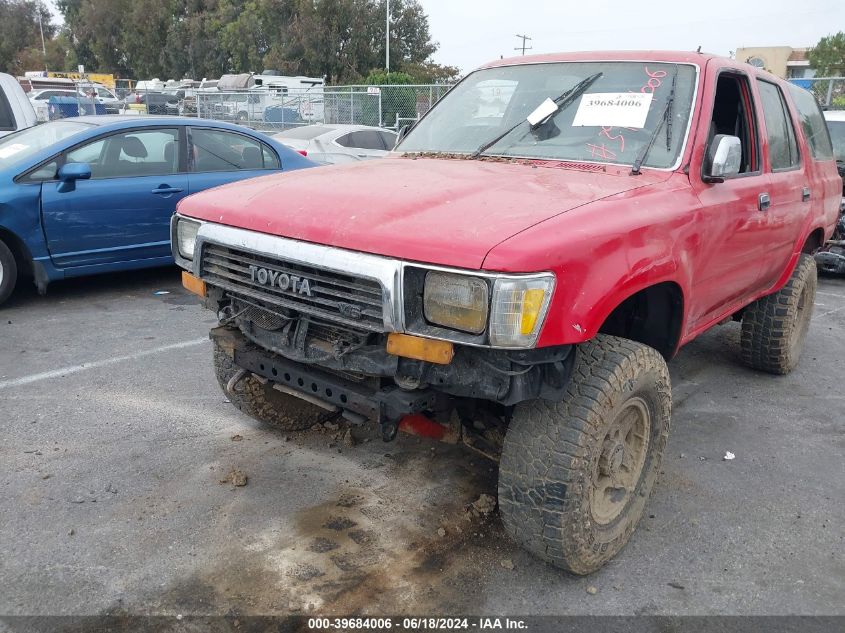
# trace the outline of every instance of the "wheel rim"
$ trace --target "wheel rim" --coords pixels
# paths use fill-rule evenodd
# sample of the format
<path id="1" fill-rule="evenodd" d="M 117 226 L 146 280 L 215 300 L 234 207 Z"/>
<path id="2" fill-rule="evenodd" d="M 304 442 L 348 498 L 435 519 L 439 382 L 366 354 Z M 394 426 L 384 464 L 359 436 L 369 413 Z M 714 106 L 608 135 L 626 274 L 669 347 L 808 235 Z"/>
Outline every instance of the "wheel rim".
<path id="1" fill-rule="evenodd" d="M 600 453 L 594 464 L 592 485 L 591 504 L 593 519 L 600 524 L 609 524 L 620 516 L 634 495 L 645 463 L 649 445 L 649 439 L 652 421 L 649 407 L 641 397 L 634 397 L 626 401 L 610 425 L 602 442 Z"/>
<path id="2" fill-rule="evenodd" d="M 4 278 L 4 267 L 1 261 L 0 264 L 0 286 L 2 286 Z"/>

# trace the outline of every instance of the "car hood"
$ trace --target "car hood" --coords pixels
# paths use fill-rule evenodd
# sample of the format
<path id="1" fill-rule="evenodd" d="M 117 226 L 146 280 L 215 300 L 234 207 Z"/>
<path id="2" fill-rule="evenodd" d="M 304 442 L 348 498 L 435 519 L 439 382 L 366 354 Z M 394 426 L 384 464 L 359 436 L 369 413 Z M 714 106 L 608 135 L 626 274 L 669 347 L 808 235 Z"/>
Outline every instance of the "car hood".
<path id="1" fill-rule="evenodd" d="M 225 185 L 184 199 L 179 206 L 180 213 L 194 218 L 285 237 L 408 260 L 473 269 L 481 268 L 486 254 L 498 244 L 541 221 L 594 201 L 668 179 L 670 172 L 645 171 L 639 176 L 631 176 L 627 168 L 567 163 L 397 157 L 274 175 Z"/>

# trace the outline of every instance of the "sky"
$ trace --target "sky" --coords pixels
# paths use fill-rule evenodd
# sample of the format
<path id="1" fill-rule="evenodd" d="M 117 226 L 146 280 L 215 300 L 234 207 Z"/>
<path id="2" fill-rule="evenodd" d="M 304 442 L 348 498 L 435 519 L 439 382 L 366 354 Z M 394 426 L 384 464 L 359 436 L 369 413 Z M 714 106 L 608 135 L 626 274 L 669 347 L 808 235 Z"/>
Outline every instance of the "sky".
<path id="1" fill-rule="evenodd" d="M 433 59 L 439 63 L 458 67 L 465 72 L 491 60 L 521 54 L 513 49 L 522 43 L 515 34 L 530 35 L 531 54 L 590 50 L 665 49 L 694 50 L 700 46 L 704 52 L 726 55 L 740 47 L 785 45 L 797 48 L 812 46 L 822 37 L 845 29 L 845 0 L 622 0 L 473 0 L 419 0 L 429 17 L 431 34 L 440 47 Z M 54 0 L 45 0 L 60 21 Z"/>
<path id="2" fill-rule="evenodd" d="M 695 50 L 701 45 L 702 51 L 726 55 L 740 47 L 784 45 L 799 48 L 813 45 L 823 36 L 845 29 L 845 0 L 589 0 L 578 2 L 567 0 L 419 0 L 429 16 L 431 33 L 440 46 L 434 58 L 438 63 L 457 66 L 466 72 L 490 60 L 522 54 L 513 48 L 522 44 L 515 34 L 523 34 L 534 38 L 527 44 L 534 47 L 528 54 L 592 50 L 659 49 Z"/>

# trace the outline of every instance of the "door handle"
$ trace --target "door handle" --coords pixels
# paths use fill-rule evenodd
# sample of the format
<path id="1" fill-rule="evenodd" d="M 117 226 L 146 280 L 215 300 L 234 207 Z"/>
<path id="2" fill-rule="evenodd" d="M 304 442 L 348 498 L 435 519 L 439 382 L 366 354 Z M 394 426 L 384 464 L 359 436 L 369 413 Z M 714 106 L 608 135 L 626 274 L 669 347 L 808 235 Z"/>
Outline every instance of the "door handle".
<path id="1" fill-rule="evenodd" d="M 171 194 L 183 192 L 183 188 L 176 188 L 163 186 L 152 190 L 151 193 L 156 194 Z"/>
<path id="2" fill-rule="evenodd" d="M 811 192 L 810 188 L 805 186 L 802 190 L 802 202 L 805 202 L 811 199 Z"/>
<path id="3" fill-rule="evenodd" d="M 760 193 L 758 196 L 758 209 L 761 211 L 765 211 L 769 209 L 771 202 L 770 197 L 768 193 Z"/>

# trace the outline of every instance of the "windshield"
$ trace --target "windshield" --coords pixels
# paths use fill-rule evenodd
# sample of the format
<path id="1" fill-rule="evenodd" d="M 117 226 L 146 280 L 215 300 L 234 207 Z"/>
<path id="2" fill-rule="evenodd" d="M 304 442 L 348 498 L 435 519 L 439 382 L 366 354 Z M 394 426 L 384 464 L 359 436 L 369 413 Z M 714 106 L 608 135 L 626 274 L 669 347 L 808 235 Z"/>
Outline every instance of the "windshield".
<path id="1" fill-rule="evenodd" d="M 829 129 L 835 157 L 837 161 L 845 161 L 845 121 L 827 121 L 827 125 Z"/>
<path id="2" fill-rule="evenodd" d="M 600 74 L 583 95 L 534 130 L 526 122 L 485 150 L 484 155 L 556 160 L 569 160 L 632 164 L 662 121 L 673 80 L 675 86 L 671 125 L 661 129 L 644 163 L 648 166 L 666 168 L 674 165 L 684 143 L 696 80 L 695 68 L 690 65 L 643 62 L 566 62 L 498 67 L 475 72 L 450 91 L 417 125 L 395 150 L 403 152 L 472 153 L 497 136 L 522 121 L 547 99 L 553 100 L 593 75 Z"/>
<path id="3" fill-rule="evenodd" d="M 0 139 L 0 161 L 12 160 L 16 162 L 30 157 L 44 149 L 92 126 L 92 124 L 65 120 L 50 122 L 22 130 Z"/>

